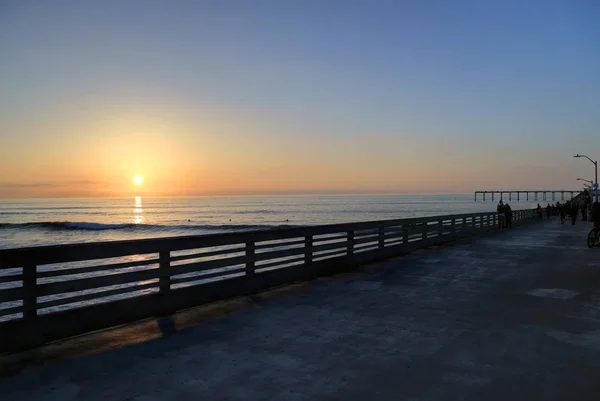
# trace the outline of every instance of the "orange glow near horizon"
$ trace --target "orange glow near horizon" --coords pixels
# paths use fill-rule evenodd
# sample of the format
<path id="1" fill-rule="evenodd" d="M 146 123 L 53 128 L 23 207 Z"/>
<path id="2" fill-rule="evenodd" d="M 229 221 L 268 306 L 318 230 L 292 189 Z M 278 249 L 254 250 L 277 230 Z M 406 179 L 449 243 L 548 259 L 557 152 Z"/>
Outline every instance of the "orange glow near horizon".
<path id="1" fill-rule="evenodd" d="M 492 151 L 482 144 L 474 143 L 467 147 L 458 142 L 447 142 L 440 146 L 433 140 L 407 134 L 380 135 L 376 141 L 367 135 L 344 136 L 338 132 L 326 133 L 298 130 L 292 127 L 280 134 L 277 125 L 271 126 L 241 112 L 226 114 L 208 106 L 205 112 L 178 113 L 166 106 L 158 112 L 148 105 L 148 111 L 130 110 L 129 114 L 107 109 L 69 119 L 46 120 L 42 117 L 9 127 L 15 138 L 9 149 L 0 147 L 0 198 L 59 197 L 184 196 L 270 194 L 359 193 L 464 193 L 489 187 L 491 181 L 499 187 L 527 188 L 532 186 L 530 177 L 536 177 L 535 186 L 554 187 L 557 179 L 568 183 L 572 174 L 567 169 L 546 159 L 535 160 L 530 154 L 514 149 L 499 151 L 504 145 L 492 144 Z M 36 141 L 19 141 L 29 133 Z"/>

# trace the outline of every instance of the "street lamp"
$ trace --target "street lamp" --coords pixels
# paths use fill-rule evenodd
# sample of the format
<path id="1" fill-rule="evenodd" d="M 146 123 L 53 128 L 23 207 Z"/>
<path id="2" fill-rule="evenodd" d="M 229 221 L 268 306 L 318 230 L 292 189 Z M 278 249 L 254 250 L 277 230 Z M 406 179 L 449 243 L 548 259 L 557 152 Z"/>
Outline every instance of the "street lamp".
<path id="1" fill-rule="evenodd" d="M 584 191 L 588 191 L 589 193 L 593 193 L 594 186 L 593 185 L 593 181 L 587 180 L 581 178 L 577 178 L 577 180 L 586 182 L 583 184 L 584 190 Z"/>
<path id="2" fill-rule="evenodd" d="M 588 183 L 593 186 L 594 182 L 590 180 L 588 180 L 581 178 L 577 178 L 577 180 L 582 181 L 584 181 Z"/>
<path id="3" fill-rule="evenodd" d="M 595 199 L 597 203 L 598 201 L 598 162 L 593 160 L 587 156 L 578 154 L 573 157 L 575 158 L 579 158 L 583 157 L 586 158 L 595 165 L 595 180 L 594 189 Z"/>

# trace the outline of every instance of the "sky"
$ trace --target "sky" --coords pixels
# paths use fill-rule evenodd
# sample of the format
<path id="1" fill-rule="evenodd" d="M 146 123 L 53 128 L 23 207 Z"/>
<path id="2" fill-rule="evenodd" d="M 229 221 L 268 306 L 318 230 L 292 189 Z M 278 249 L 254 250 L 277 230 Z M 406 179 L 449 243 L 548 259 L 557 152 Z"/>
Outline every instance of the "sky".
<path id="1" fill-rule="evenodd" d="M 598 160 L 600 153 L 600 2 L 593 0 L 464 1 L 218 0 L 212 1 L 156 0 L 54 1 L 0 0 L 0 198 L 128 196 L 134 194 L 165 196 L 310 193 L 466 193 L 478 190 L 542 190 L 582 188 L 576 178 L 594 179 L 594 166 L 586 160 L 571 157 L 580 152 Z M 142 185 L 133 185 L 134 176 L 144 177 Z"/>

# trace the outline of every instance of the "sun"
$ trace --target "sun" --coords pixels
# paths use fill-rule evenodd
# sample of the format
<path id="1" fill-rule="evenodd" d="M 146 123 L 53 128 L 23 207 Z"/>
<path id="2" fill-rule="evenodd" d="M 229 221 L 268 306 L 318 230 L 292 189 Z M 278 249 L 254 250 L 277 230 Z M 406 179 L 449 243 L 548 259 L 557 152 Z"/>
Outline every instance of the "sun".
<path id="1" fill-rule="evenodd" d="M 144 180 L 143 181 L 143 177 L 138 175 L 133 178 L 133 181 L 134 185 L 138 186 L 142 184 Z"/>

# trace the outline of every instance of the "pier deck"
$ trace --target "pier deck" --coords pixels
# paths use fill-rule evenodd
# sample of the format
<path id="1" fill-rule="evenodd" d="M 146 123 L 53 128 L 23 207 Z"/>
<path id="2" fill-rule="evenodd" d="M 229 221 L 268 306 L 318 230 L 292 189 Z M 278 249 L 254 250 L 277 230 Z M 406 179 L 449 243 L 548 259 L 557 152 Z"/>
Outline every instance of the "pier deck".
<path id="1" fill-rule="evenodd" d="M 104 335 L 111 339 L 113 349 L 91 355 L 77 355 L 91 351 L 93 335 L 72 341 L 75 352 L 65 345 L 60 360 L 32 366 L 54 347 L 39 348 L 29 364 L 23 361 L 17 374 L 0 379 L 0 395 L 7 400 L 231 400 L 566 400 L 598 400 L 600 389 L 597 373 L 600 368 L 600 249 L 587 249 L 585 239 L 590 225 L 579 221 L 576 226 L 561 225 L 555 219 L 492 235 L 365 266 L 362 270 L 238 301 L 246 305 L 217 318 L 176 332 L 176 328 L 166 329 L 165 322 L 150 321 L 136 329 L 126 327 Z M 184 325 L 183 315 L 175 316 L 175 328 Z M 159 329 L 163 329 L 158 339 L 143 342 Z"/>

